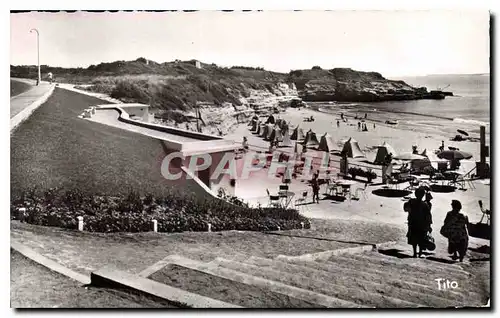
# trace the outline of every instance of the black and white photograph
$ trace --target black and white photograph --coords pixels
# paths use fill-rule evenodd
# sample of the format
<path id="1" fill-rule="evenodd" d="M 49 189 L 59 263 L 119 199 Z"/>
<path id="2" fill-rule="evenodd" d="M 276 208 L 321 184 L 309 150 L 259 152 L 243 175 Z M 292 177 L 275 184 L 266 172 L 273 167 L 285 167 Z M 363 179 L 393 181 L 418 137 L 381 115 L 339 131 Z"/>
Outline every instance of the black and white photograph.
<path id="1" fill-rule="evenodd" d="M 487 9 L 422 10 L 238 10 L 98 11 L 70 10 L 10 12 L 10 306 L 15 309 L 115 308 L 198 309 L 345 309 L 484 308 L 489 311 L 491 293 L 491 173 L 492 169 L 491 36 L 494 17 Z"/>

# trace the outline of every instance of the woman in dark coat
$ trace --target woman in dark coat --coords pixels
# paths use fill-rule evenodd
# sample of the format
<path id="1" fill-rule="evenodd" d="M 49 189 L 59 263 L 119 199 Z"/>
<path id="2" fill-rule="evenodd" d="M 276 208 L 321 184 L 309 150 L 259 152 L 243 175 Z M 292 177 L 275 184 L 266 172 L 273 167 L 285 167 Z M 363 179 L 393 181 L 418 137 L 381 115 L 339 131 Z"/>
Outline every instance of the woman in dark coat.
<path id="1" fill-rule="evenodd" d="M 459 200 L 452 200 L 451 207 L 452 205 L 452 211 L 448 212 L 445 219 L 442 232 L 448 240 L 448 253 L 452 255 L 453 260 L 458 258 L 460 262 L 462 262 L 467 250 L 468 246 L 468 233 L 467 229 L 468 221 L 468 217 L 461 213 L 460 212 L 462 206 Z"/>
<path id="2" fill-rule="evenodd" d="M 404 209 L 408 214 L 408 231 L 407 236 L 408 240 L 408 244 L 412 245 L 413 249 L 413 257 L 417 257 L 417 245 L 419 248 L 418 256 L 420 257 L 426 245 L 428 233 L 433 232 L 431 227 L 432 221 L 431 208 L 428 203 L 422 200 L 426 192 L 424 187 L 420 187 L 415 190 L 416 199 L 411 199 L 404 204 Z"/>

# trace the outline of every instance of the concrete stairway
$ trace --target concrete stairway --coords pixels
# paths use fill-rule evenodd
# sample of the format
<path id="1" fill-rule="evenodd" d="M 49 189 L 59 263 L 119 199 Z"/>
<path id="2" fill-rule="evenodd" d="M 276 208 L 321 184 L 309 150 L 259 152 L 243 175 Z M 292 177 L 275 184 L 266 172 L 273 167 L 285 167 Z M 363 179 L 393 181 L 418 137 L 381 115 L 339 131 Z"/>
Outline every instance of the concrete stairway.
<path id="1" fill-rule="evenodd" d="M 165 265 L 172 264 L 218 277 L 261 288 L 271 292 L 283 294 L 321 307 L 342 308 L 372 307 L 383 308 L 432 307 L 447 307 L 480 306 L 486 303 L 485 297 L 481 293 L 481 284 L 474 279 L 474 275 L 466 271 L 460 265 L 441 263 L 435 260 L 404 258 L 399 258 L 382 254 L 376 251 L 359 251 L 363 252 L 334 255 L 327 259 L 308 259 L 280 256 L 274 259 L 270 259 L 240 254 L 215 258 L 209 262 L 202 262 L 175 255 L 172 255 L 161 261 Z M 440 278 L 457 282 L 458 287 L 454 288 L 440 289 L 436 280 Z"/>

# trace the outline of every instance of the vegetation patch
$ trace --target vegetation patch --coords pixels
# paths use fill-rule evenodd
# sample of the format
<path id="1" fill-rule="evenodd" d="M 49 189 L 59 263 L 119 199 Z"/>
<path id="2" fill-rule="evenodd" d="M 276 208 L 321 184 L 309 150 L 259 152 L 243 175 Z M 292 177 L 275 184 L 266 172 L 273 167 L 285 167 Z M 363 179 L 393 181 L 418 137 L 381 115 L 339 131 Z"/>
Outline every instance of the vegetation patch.
<path id="1" fill-rule="evenodd" d="M 150 194 L 141 197 L 137 192 L 132 191 L 127 195 L 120 195 L 116 196 L 91 194 L 77 190 L 65 190 L 53 188 L 43 191 L 32 190 L 22 192 L 11 199 L 11 217 L 32 224 L 47 226 L 56 226 L 75 230 L 78 226 L 78 216 L 82 216 L 84 220 L 84 230 L 91 232 L 145 232 L 153 230 L 152 220 L 158 220 L 158 232 L 207 231 L 210 222 L 212 231 L 235 230 L 264 231 L 292 229 L 302 228 L 302 222 L 305 228 L 310 228 L 310 222 L 295 210 L 279 208 L 250 208 L 244 205 L 238 206 L 217 198 L 201 198 L 191 194 L 182 194 L 174 190 L 169 190 L 164 197 L 156 197 Z M 27 210 L 23 213 L 19 212 L 20 207 Z"/>

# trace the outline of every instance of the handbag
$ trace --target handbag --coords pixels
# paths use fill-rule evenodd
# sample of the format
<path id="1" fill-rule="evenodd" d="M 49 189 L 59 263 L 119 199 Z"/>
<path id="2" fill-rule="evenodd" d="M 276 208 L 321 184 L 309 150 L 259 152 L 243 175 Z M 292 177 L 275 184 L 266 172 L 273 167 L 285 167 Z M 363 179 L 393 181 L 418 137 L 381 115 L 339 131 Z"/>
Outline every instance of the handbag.
<path id="1" fill-rule="evenodd" d="M 431 234 L 431 233 L 428 232 L 426 237 L 425 244 L 425 249 L 430 251 L 434 251 L 436 248 L 435 241 Z"/>
<path id="2" fill-rule="evenodd" d="M 450 230 L 451 228 L 446 224 L 442 226 L 440 230 L 440 234 L 446 238 L 449 238 L 451 233 L 450 234 Z"/>

